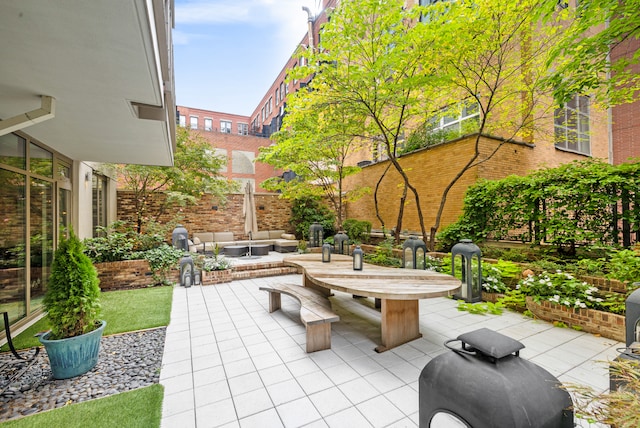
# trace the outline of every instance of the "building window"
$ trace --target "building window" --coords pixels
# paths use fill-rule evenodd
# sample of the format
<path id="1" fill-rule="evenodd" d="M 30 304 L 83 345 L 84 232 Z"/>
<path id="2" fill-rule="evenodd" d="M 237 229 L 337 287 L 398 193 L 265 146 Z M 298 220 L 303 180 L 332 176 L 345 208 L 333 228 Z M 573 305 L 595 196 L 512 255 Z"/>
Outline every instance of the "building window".
<path id="1" fill-rule="evenodd" d="M 241 135 L 248 135 L 248 124 L 243 123 L 239 123 L 238 126 L 238 134 Z"/>
<path id="2" fill-rule="evenodd" d="M 220 132 L 225 133 L 231 133 L 232 131 L 232 123 L 231 121 L 221 120 L 220 123 Z"/>
<path id="3" fill-rule="evenodd" d="M 193 129 L 198 129 L 198 117 L 196 116 L 190 116 L 190 128 Z"/>
<path id="4" fill-rule="evenodd" d="M 576 95 L 563 107 L 555 110 L 554 117 L 554 125 L 555 147 L 559 149 L 586 155 L 590 155 L 589 112 L 589 98 L 585 96 Z"/>
<path id="5" fill-rule="evenodd" d="M 456 133 L 456 136 L 468 134 L 477 131 L 478 122 L 480 114 L 478 104 L 474 101 L 470 102 L 464 102 L 454 107 L 448 107 L 440 110 L 439 114 L 430 119 L 430 132 L 439 131 L 447 133 Z"/>
<path id="6" fill-rule="evenodd" d="M 204 121 L 204 130 L 207 131 L 211 131 L 213 130 L 212 123 L 212 119 L 210 118 L 205 118 Z"/>
<path id="7" fill-rule="evenodd" d="M 182 115 L 179 115 L 179 126 L 184 127 L 186 127 L 186 116 Z"/>
<path id="8" fill-rule="evenodd" d="M 93 223 L 93 236 L 99 236 L 99 232 L 98 228 L 107 226 L 107 177 L 94 172 L 92 175 Z"/>
<path id="9" fill-rule="evenodd" d="M 280 100 L 280 92 L 278 88 L 275 89 L 275 92 L 276 106 L 277 104 Z"/>

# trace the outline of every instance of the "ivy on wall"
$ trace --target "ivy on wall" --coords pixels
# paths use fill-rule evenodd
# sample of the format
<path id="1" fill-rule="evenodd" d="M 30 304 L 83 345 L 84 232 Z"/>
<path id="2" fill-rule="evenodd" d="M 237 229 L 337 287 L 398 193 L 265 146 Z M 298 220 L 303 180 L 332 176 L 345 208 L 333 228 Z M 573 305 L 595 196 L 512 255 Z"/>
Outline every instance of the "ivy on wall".
<path id="1" fill-rule="evenodd" d="M 526 176 L 511 176 L 495 181 L 482 180 L 468 189 L 464 201 L 463 213 L 459 220 L 442 231 L 438 236 L 441 245 L 446 248 L 462 238 L 470 238 L 478 241 L 486 239 L 519 241 L 538 244 L 545 243 L 551 244 L 570 254 L 575 252 L 576 245 L 630 245 L 640 228 L 640 162 L 613 166 L 598 160 L 573 161 L 559 167 L 540 170 Z"/>

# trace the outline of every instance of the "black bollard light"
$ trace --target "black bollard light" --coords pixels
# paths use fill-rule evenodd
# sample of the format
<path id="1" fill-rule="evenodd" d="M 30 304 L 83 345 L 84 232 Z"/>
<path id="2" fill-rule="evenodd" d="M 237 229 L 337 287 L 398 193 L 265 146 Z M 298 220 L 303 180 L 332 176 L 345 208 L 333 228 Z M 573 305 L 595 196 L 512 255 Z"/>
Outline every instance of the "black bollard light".
<path id="1" fill-rule="evenodd" d="M 425 242 L 414 235 L 411 235 L 403 244 L 403 267 L 409 269 L 420 269 L 424 270 L 426 265 L 426 254 L 427 248 Z"/>
<path id="2" fill-rule="evenodd" d="M 323 242 L 323 228 L 321 224 L 315 221 L 309 228 L 309 247 L 320 247 Z"/>
<path id="3" fill-rule="evenodd" d="M 322 262 L 325 263 L 329 263 L 331 259 L 331 245 L 328 243 L 324 243 L 322 246 Z"/>
<path id="4" fill-rule="evenodd" d="M 339 254 L 349 255 L 349 238 L 347 234 L 343 231 L 339 231 L 334 237 L 335 253 Z"/>
<path id="5" fill-rule="evenodd" d="M 356 270 L 363 270 L 363 252 L 360 246 L 356 246 L 356 247 L 353 252 L 353 269 Z"/>
<path id="6" fill-rule="evenodd" d="M 481 293 L 482 287 L 481 250 L 477 245 L 473 244 L 470 239 L 462 239 L 459 243 L 454 245 L 451 250 L 452 266 L 451 275 L 455 276 L 456 257 L 461 257 L 461 276 L 462 284 L 460 293 L 454 294 L 454 299 L 462 299 L 469 303 L 480 301 L 482 297 Z M 476 266 L 474 267 L 474 260 Z"/>

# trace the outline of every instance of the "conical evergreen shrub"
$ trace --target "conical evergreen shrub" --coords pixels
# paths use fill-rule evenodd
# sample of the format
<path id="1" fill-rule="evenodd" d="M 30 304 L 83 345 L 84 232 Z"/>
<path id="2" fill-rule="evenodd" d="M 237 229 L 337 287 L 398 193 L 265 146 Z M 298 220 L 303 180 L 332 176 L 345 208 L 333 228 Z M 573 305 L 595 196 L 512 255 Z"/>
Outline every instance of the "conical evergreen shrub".
<path id="1" fill-rule="evenodd" d="M 43 302 L 45 310 L 47 311 L 51 327 L 51 333 L 48 339 L 60 339 L 72 337 L 87 333 L 99 327 L 100 305 L 99 301 L 100 295 L 99 280 L 96 269 L 89 258 L 83 252 L 83 247 L 81 242 L 71 230 L 70 237 L 62 240 L 54 254 L 48 286 Z"/>

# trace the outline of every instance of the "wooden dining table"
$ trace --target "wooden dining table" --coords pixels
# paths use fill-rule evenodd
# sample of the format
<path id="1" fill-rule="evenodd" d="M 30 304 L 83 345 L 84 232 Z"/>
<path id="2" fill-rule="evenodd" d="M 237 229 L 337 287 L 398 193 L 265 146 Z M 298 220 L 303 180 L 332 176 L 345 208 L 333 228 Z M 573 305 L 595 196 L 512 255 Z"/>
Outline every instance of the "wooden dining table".
<path id="1" fill-rule="evenodd" d="M 285 265 L 297 267 L 303 275 L 303 285 L 317 290 L 328 296 L 334 290 L 349 293 L 355 296 L 372 297 L 380 300 L 381 318 L 381 344 L 374 349 L 379 353 L 421 337 L 419 329 L 419 300 L 450 295 L 459 291 L 461 284 L 460 280 L 450 275 L 431 271 L 377 266 L 365 263 L 362 270 L 354 270 L 351 256 L 332 254 L 330 262 L 322 262 L 322 254 L 309 253 L 288 256 L 284 258 Z"/>

